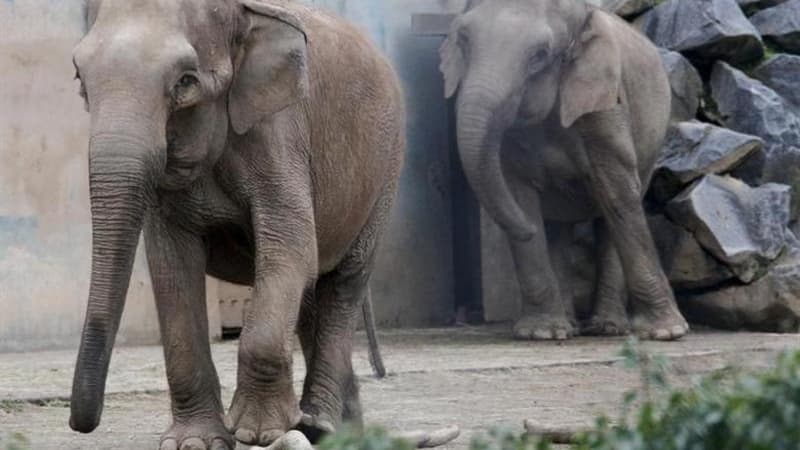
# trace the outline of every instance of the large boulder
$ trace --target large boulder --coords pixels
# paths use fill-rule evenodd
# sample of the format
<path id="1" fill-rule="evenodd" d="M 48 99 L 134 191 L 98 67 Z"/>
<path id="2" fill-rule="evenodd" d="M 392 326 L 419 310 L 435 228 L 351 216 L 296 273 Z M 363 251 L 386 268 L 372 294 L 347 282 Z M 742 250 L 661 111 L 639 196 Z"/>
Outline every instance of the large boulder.
<path id="1" fill-rule="evenodd" d="M 800 52 L 800 0 L 790 0 L 786 2 L 759 12 L 750 18 L 752 23 L 765 40 L 772 42 L 791 52 Z"/>
<path id="2" fill-rule="evenodd" d="M 735 174 L 750 183 L 775 182 L 789 185 L 797 195 L 793 196 L 792 218 L 796 219 L 800 210 L 800 152 L 800 119 L 790 104 L 774 91 L 761 82 L 749 77 L 742 72 L 723 62 L 717 62 L 714 67 L 709 80 L 713 99 L 719 115 L 723 120 L 725 126 L 737 131 L 758 136 L 765 141 L 764 151 L 761 157 L 750 158 Z"/>
<path id="3" fill-rule="evenodd" d="M 764 52 L 762 40 L 755 28 L 747 19 L 735 0 L 668 0 L 641 16 L 635 23 L 656 45 L 684 53 L 691 59 L 700 63 L 709 64 L 715 60 L 720 59 L 734 63 L 742 63 L 760 59 Z"/>
<path id="4" fill-rule="evenodd" d="M 754 76 L 794 106 L 796 110 L 800 109 L 800 56 L 789 54 L 779 54 L 772 57 L 755 68 L 752 73 Z"/>
<path id="5" fill-rule="evenodd" d="M 672 286 L 676 291 L 711 288 L 734 278 L 732 271 L 701 247 L 693 235 L 684 228 L 675 224 L 662 214 L 648 216 L 648 223 L 657 248 L 662 266 Z"/>
<path id="6" fill-rule="evenodd" d="M 778 5 L 788 0 L 737 0 L 737 2 L 744 12 L 748 15 L 755 13 L 763 9 Z"/>
<path id="7" fill-rule="evenodd" d="M 662 155 L 656 166 L 650 189 L 651 197 L 660 202 L 665 202 L 672 198 L 693 181 L 707 174 L 723 174 L 729 172 L 738 166 L 746 159 L 763 148 L 763 140 L 755 136 L 745 134 L 696 121 L 678 123 L 671 126 L 667 134 Z"/>
<path id="8" fill-rule="evenodd" d="M 686 293 L 678 296 L 680 309 L 690 321 L 715 327 L 735 330 L 742 329 L 771 332 L 790 333 L 800 332 L 800 244 L 793 236 L 788 249 L 764 277 L 749 285 L 731 284 L 721 288 L 699 293 Z"/>
<path id="9" fill-rule="evenodd" d="M 768 184 L 754 189 L 739 180 L 726 176 L 708 175 L 667 204 L 666 211 L 670 219 L 693 233 L 698 242 L 715 257 L 729 266 L 741 281 L 749 283 L 763 276 L 769 266 L 785 248 L 788 237 L 790 191 L 788 186 L 777 184 Z"/>
<path id="10" fill-rule="evenodd" d="M 680 53 L 663 48 L 659 48 L 662 61 L 669 78 L 672 95 L 672 104 L 671 121 L 684 121 L 691 120 L 696 116 L 703 92 L 703 82 L 698 72 L 690 62 L 684 57 Z"/>

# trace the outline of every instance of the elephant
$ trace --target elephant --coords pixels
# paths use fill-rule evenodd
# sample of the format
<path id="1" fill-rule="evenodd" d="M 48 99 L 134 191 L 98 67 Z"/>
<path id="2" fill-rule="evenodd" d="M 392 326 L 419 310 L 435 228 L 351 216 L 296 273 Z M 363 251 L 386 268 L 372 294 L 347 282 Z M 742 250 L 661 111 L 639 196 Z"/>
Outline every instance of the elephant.
<path id="1" fill-rule="evenodd" d="M 405 154 L 405 105 L 398 78 L 386 58 L 359 30 L 331 14 L 288 0 L 88 0 L 85 10 L 86 33 L 73 51 L 74 63 L 90 119 L 88 154 L 93 243 L 88 303 L 72 387 L 70 427 L 86 434 L 99 425 L 109 363 L 125 300 L 139 238 L 143 234 L 165 356 L 173 423 L 161 438 L 160 449 L 233 449 L 236 442 L 266 446 L 294 427 L 313 437 L 333 430 L 344 421 L 362 422 L 358 387 L 350 359 L 359 308 L 369 311 L 369 282 L 379 239 L 386 228 Z M 206 274 L 234 283 L 254 286 L 253 299 L 243 326 L 238 349 L 237 387 L 226 416 L 221 402 L 219 381 L 210 353 L 204 282 Z M 292 353 L 295 332 L 299 337 L 307 369 L 300 401 L 293 390 Z"/>
<path id="2" fill-rule="evenodd" d="M 507 236 L 522 294 L 522 313 L 512 329 L 515 339 L 563 340 L 576 333 L 550 260 L 544 227 L 546 223 L 575 223 L 596 220 L 598 231 L 598 282 L 594 293 L 593 312 L 583 331 L 594 334 L 623 334 L 631 325 L 637 334 L 655 340 L 677 340 L 690 330 L 678 307 L 661 265 L 645 217 L 642 198 L 651 176 L 668 126 L 670 109 L 670 87 L 656 47 L 621 19 L 582 0 L 471 0 L 463 11 L 455 16 L 440 51 L 445 97 L 454 97 L 457 146 L 464 173 L 481 206 Z"/>

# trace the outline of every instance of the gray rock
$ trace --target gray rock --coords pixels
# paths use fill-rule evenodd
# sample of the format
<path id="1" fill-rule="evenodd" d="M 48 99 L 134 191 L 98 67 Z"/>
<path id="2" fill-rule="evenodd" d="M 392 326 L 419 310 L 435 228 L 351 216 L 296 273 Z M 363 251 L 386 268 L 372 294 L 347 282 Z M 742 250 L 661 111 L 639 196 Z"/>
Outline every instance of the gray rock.
<path id="1" fill-rule="evenodd" d="M 754 76 L 790 103 L 797 109 L 800 108 L 800 56 L 789 54 L 779 54 L 772 57 L 758 66 L 752 73 Z"/>
<path id="2" fill-rule="evenodd" d="M 663 267 L 673 288 L 677 291 L 711 288 L 734 278 L 733 272 L 701 247 L 693 235 L 682 227 L 676 225 L 663 215 L 648 216 L 648 221 L 659 255 Z"/>
<path id="3" fill-rule="evenodd" d="M 745 134 L 697 121 L 674 123 L 668 131 L 661 158 L 657 164 L 650 188 L 651 197 L 660 202 L 666 202 L 680 192 L 690 183 L 704 175 L 728 173 L 753 154 L 763 149 L 763 140 L 755 136 Z"/>
<path id="4" fill-rule="evenodd" d="M 758 136 L 766 142 L 762 156 L 751 158 L 733 174 L 752 184 L 767 182 L 775 182 L 790 185 L 795 193 L 800 193 L 800 120 L 789 103 L 767 86 L 725 63 L 719 62 L 714 65 L 710 80 L 713 100 L 725 126 L 737 131 Z M 796 219 L 800 210 L 800 195 L 794 195 L 792 202 L 792 218 Z"/>
<path id="5" fill-rule="evenodd" d="M 690 321 L 727 329 L 749 329 L 759 331 L 787 333 L 800 332 L 800 245 L 792 234 L 790 247 L 764 277 L 748 285 L 734 284 L 707 292 L 681 295 L 678 298 L 681 310 Z"/>
<path id="6" fill-rule="evenodd" d="M 735 0 L 668 0 L 642 15 L 635 23 L 656 45 L 681 52 L 693 60 L 707 63 L 719 59 L 735 63 L 749 62 L 761 58 L 764 50 L 761 38 L 755 28 L 747 19 Z"/>
<path id="7" fill-rule="evenodd" d="M 588 3 L 596 5 L 623 17 L 631 17 L 636 16 L 654 7 L 659 2 L 656 0 L 589 0 Z"/>
<path id="8" fill-rule="evenodd" d="M 738 180 L 727 176 L 708 175 L 667 204 L 666 211 L 670 219 L 693 233 L 698 242 L 715 257 L 729 266 L 741 281 L 749 283 L 764 275 L 768 266 L 780 255 L 786 245 L 789 220 L 790 191 L 788 185 L 768 184 L 755 189 Z"/>
<path id="9" fill-rule="evenodd" d="M 679 53 L 667 49 L 659 48 L 664 67 L 668 75 L 670 83 L 672 95 L 672 110 L 671 117 L 672 121 L 686 121 L 692 119 L 696 116 L 703 91 L 703 82 L 698 72 L 690 62 Z"/>
<path id="10" fill-rule="evenodd" d="M 800 52 L 800 0 L 790 0 L 786 2 L 759 12 L 751 17 L 750 20 L 765 40 L 772 42 L 791 52 Z"/>
<path id="11" fill-rule="evenodd" d="M 772 7 L 785 2 L 786 0 L 737 0 L 737 2 L 746 14 L 750 15 L 751 12 L 754 13 L 762 9 Z"/>

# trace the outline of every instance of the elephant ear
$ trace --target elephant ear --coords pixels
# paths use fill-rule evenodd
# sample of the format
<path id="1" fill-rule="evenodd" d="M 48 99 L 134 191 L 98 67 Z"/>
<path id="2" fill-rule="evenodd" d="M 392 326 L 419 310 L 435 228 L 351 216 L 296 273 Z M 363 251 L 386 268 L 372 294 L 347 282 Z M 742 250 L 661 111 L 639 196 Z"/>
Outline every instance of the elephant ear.
<path id="1" fill-rule="evenodd" d="M 567 55 L 567 60 L 559 88 L 561 125 L 567 129 L 581 116 L 594 112 L 612 109 L 618 104 L 621 86 L 621 51 L 614 37 L 612 19 L 599 10 L 591 10 L 583 29 L 574 44 L 571 55 Z"/>
<path id="2" fill-rule="evenodd" d="M 445 85 L 445 98 L 451 98 L 456 92 L 465 72 L 466 68 L 463 52 L 458 42 L 458 19 L 456 19 L 451 27 L 451 31 L 439 50 L 441 60 L 440 69 L 444 77 Z"/>
<path id="3" fill-rule="evenodd" d="M 289 11 L 279 6 L 264 3 L 257 0 L 240 0 L 250 24 L 235 62 L 236 68 L 228 99 L 230 119 L 234 130 L 237 134 L 244 134 L 264 119 L 308 97 L 309 87 L 307 60 L 307 36 L 299 19 Z"/>

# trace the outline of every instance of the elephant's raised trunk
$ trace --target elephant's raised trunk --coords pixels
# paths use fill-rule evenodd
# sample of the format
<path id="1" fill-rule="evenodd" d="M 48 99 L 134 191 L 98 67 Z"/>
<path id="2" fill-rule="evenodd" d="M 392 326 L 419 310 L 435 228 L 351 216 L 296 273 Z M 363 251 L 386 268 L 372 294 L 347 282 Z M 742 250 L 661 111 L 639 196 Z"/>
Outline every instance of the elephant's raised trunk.
<path id="1" fill-rule="evenodd" d="M 466 176 L 480 203 L 512 239 L 525 241 L 531 239 L 536 231 L 536 227 L 530 222 L 510 191 L 503 172 L 500 151 L 504 133 L 515 117 L 519 106 L 519 100 L 508 100 L 503 96 L 485 88 L 488 83 L 476 81 L 465 85 L 458 99 L 457 114 L 457 134 L 460 157 Z"/>
<path id="2" fill-rule="evenodd" d="M 154 151 L 148 140 L 113 134 L 95 134 L 90 144 L 89 169 L 93 236 L 91 280 L 86 315 L 72 389 L 70 427 L 77 431 L 87 433 L 93 431 L 99 423 L 102 410 L 106 378 L 112 349 L 122 314 L 146 206 L 149 187 L 152 181 L 153 159 Z"/>

